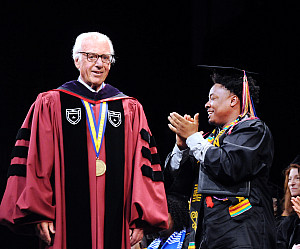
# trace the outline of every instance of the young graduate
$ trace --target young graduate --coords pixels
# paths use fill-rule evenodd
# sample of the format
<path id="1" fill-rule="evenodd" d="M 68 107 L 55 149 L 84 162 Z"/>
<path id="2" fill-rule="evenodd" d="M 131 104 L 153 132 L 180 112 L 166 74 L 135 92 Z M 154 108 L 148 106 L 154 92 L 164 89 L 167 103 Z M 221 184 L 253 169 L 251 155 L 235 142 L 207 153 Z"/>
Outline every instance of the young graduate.
<path id="1" fill-rule="evenodd" d="M 257 117 L 255 111 L 253 103 L 258 102 L 258 89 L 252 77 L 247 77 L 247 72 L 235 68 L 217 67 L 205 67 L 213 71 L 212 78 L 213 83 L 208 96 L 208 101 L 205 105 L 208 115 L 208 120 L 215 128 L 207 138 L 203 138 L 203 132 L 198 132 L 199 120 L 199 114 L 194 115 L 194 119 L 188 115 L 182 116 L 173 111 L 168 118 L 170 123 L 169 127 L 176 135 L 176 143 L 166 169 L 175 172 L 180 169 L 183 165 L 190 164 L 200 167 L 199 171 L 195 174 L 192 167 L 185 166 L 187 170 L 190 169 L 190 176 L 195 179 L 199 176 L 197 188 L 201 196 L 198 200 L 196 210 L 192 208 L 198 222 L 195 236 L 196 246 L 192 241 L 189 248 L 247 248 L 276 248 L 273 211 L 271 195 L 269 190 L 268 179 L 273 157 L 273 142 L 271 132 L 264 122 Z"/>

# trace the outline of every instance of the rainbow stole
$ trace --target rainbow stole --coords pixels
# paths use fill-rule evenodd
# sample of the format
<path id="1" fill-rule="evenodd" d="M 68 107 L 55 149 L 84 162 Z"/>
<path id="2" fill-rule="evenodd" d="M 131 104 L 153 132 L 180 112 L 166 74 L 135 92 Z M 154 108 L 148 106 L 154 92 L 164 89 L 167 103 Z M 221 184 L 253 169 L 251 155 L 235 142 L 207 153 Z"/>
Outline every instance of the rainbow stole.
<path id="1" fill-rule="evenodd" d="M 189 242 L 188 249 L 196 249 L 196 247 L 195 242 Z"/>
<path id="2" fill-rule="evenodd" d="M 240 201 L 239 203 L 235 205 L 231 205 L 229 208 L 229 212 L 231 217 L 233 217 L 237 216 L 250 209 L 252 206 L 249 201 L 247 197 L 246 199 L 243 197 L 236 197 L 240 199 Z"/>
<path id="3" fill-rule="evenodd" d="M 219 138 L 229 130 L 227 129 L 231 130 L 235 124 L 236 125 L 241 119 L 241 116 L 238 117 L 238 118 L 226 126 L 216 135 L 217 131 L 217 128 L 212 131 L 212 132 L 206 140 L 216 147 L 220 147 Z"/>

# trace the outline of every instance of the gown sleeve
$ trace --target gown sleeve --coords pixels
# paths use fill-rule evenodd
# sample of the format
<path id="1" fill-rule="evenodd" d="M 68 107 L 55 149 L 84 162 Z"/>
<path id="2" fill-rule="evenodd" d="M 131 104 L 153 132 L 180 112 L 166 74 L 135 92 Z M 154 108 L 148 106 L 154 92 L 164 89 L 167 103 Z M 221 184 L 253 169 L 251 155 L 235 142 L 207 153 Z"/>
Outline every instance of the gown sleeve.
<path id="1" fill-rule="evenodd" d="M 154 138 L 148 126 L 147 120 L 143 109 L 140 103 L 136 101 L 132 116 L 133 114 L 132 134 L 136 139 L 133 166 L 133 177 L 130 227 L 135 228 L 143 228 L 144 233 L 148 233 L 167 228 L 168 226 L 168 213 L 166 197 L 163 179 L 163 174 L 161 169 L 159 156 L 157 150 Z"/>
<path id="2" fill-rule="evenodd" d="M 219 147 L 211 146 L 206 152 L 204 160 L 204 167 L 211 176 L 222 184 L 228 184 L 237 183 L 245 180 L 249 180 L 266 170 L 268 171 L 272 161 L 273 155 L 273 140 L 270 132 L 267 126 L 261 120 L 255 119 L 257 120 L 249 120 L 242 122 L 234 127 L 231 134 L 227 135 Z"/>
<path id="3" fill-rule="evenodd" d="M 292 247 L 295 243 L 298 244 L 299 238 L 299 233 L 297 232 L 300 220 L 299 219 L 296 213 L 291 215 L 283 218 L 283 219 L 280 223 L 277 228 L 277 242 L 276 240 L 277 249 L 287 249 L 292 248 Z"/>
<path id="4" fill-rule="evenodd" d="M 15 146 L 12 153 L 11 164 L 8 170 L 8 179 L 6 188 L 0 208 L 0 222 L 6 225 L 16 232 L 25 233 L 34 233 L 32 224 L 44 221 L 52 221 L 55 217 L 55 206 L 53 202 L 53 194 L 51 182 L 51 178 L 54 161 L 54 124 L 53 120 L 55 115 L 53 111 L 53 102 L 50 94 L 42 93 L 37 98 L 35 102 L 31 107 L 22 126 L 17 135 Z"/>
<path id="5" fill-rule="evenodd" d="M 287 234 L 288 230 L 286 224 L 287 222 L 285 221 L 289 218 L 287 216 L 279 225 L 277 229 L 277 239 L 276 244 L 278 249 L 287 249 L 288 247 L 288 236 Z"/>

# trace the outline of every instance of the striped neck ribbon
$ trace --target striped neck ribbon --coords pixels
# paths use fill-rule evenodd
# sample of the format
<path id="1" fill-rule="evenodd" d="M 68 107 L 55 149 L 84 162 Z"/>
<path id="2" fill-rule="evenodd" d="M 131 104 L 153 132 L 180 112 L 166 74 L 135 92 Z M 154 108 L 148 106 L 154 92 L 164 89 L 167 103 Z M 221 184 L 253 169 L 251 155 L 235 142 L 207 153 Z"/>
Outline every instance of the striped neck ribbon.
<path id="1" fill-rule="evenodd" d="M 84 106 L 86 111 L 86 115 L 89 129 L 94 148 L 97 158 L 99 157 L 100 151 L 104 136 L 106 126 L 107 118 L 108 107 L 107 102 L 104 102 L 100 103 L 99 115 L 98 119 L 98 123 L 96 123 L 96 119 L 92 108 L 92 105 L 88 102 L 84 100 L 81 100 Z"/>

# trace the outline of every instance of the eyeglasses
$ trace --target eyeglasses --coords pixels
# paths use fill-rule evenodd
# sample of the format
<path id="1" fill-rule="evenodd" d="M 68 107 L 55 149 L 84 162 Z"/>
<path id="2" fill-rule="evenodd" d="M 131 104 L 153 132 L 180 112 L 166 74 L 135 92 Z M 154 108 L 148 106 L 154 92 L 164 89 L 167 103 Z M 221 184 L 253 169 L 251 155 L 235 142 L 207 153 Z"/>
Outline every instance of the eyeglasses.
<path id="1" fill-rule="evenodd" d="M 77 53 L 85 54 L 88 61 L 91 62 L 95 63 L 99 58 L 100 57 L 103 63 L 114 63 L 115 61 L 114 55 L 110 54 L 104 54 L 100 55 L 95 53 L 85 52 L 79 52 Z"/>

